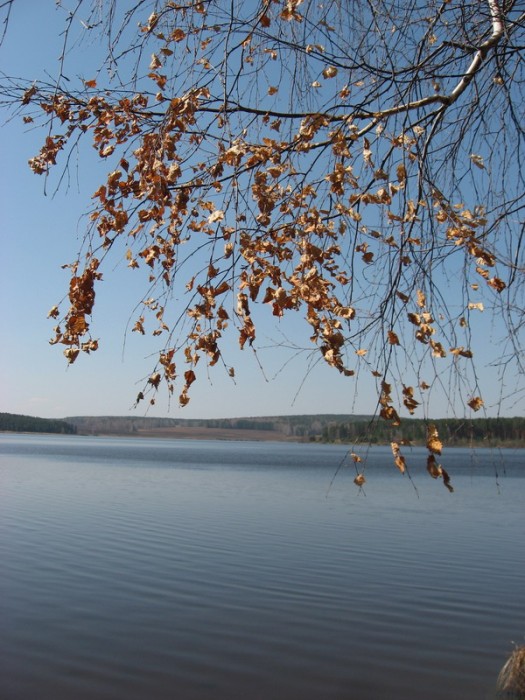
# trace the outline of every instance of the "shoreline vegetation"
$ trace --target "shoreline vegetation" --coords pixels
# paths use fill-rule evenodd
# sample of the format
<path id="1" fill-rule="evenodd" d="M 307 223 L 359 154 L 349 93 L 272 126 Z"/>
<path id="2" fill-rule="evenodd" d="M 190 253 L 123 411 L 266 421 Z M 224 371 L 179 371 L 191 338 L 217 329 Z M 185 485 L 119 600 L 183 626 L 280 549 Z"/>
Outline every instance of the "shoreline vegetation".
<path id="1" fill-rule="evenodd" d="M 276 416 L 220 419 L 192 419 L 116 416 L 85 416 L 67 417 L 62 420 L 50 419 L 0 412 L 0 431 L 11 432 L 143 437 L 152 438 L 274 441 L 385 445 L 403 440 L 415 446 L 425 445 L 427 425 L 430 421 L 435 425 L 442 440 L 446 446 L 509 447 L 514 448 L 525 447 L 525 417 L 504 418 L 442 419 L 427 421 L 420 419 L 404 419 L 400 427 L 394 427 L 369 415 L 348 415 L 332 414 Z"/>

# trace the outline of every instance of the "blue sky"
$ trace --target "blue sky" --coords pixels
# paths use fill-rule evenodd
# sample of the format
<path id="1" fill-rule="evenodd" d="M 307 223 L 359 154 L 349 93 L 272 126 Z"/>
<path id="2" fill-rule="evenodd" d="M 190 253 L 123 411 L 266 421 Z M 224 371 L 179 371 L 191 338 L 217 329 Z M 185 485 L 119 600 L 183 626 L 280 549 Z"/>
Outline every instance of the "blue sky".
<path id="1" fill-rule="evenodd" d="M 5 340 L 0 346 L 0 411 L 55 417 L 71 415 L 144 415 L 145 403 L 133 412 L 132 406 L 144 379 L 151 372 L 156 345 L 146 337 L 126 332 L 137 298 L 133 293 L 134 281 L 123 263 L 98 287 L 96 316 L 92 328 L 101 341 L 98 352 L 80 358 L 69 367 L 62 354 L 62 347 L 49 345 L 53 324 L 47 317 L 48 310 L 66 294 L 69 277 L 61 265 L 76 259 L 84 228 L 83 215 L 97 186 L 96 172 L 82 167 L 74 176 L 78 179 L 55 192 L 59 169 L 47 180 L 30 172 L 27 162 L 41 147 L 42 133 L 29 128 L 16 119 L 3 124 L 0 134 L 3 169 L 1 194 L 2 218 L 2 245 L 0 287 Z M 182 410 L 174 399 L 170 405 L 165 394 L 160 394 L 156 406 L 149 408 L 148 415 L 166 415 L 185 418 L 298 413 L 374 411 L 374 397 L 354 405 L 354 381 L 342 382 L 339 374 L 317 361 L 315 369 L 309 371 L 308 353 L 287 364 L 285 370 L 278 372 L 294 353 L 275 351 L 274 341 L 279 342 L 298 323 L 291 318 L 280 327 L 270 327 L 260 337 L 259 359 L 264 371 L 251 351 L 239 352 L 235 340 L 229 357 L 236 370 L 235 384 L 220 367 L 210 369 L 208 381 L 203 374 L 192 387 L 190 404 Z M 45 64 L 53 75 L 58 40 L 42 41 L 43 23 L 50 37 L 58 37 L 62 26 L 59 13 L 43 9 L 45 4 L 22 0 L 15 4 L 6 42 L 0 50 L 1 65 L 7 74 L 39 77 Z M 29 5 L 35 21 L 28 26 L 25 20 Z"/>
<path id="2" fill-rule="evenodd" d="M 80 357 L 74 365 L 68 367 L 60 346 L 49 346 L 53 323 L 46 319 L 48 310 L 65 295 L 69 276 L 60 266 L 75 259 L 80 246 L 84 226 L 82 217 L 99 182 L 94 161 L 83 153 L 78 171 L 73 166 L 71 180 L 54 194 L 60 166 L 47 182 L 30 171 L 26 161 L 38 152 L 44 134 L 26 127 L 19 118 L 3 124 L 0 134 L 2 161 L 2 244 L 0 286 L 4 332 L 0 350 L 0 411 L 55 417 L 71 415 L 144 415 L 146 407 L 130 410 L 136 395 L 153 366 L 155 345 L 151 340 L 126 332 L 139 292 L 134 295 L 135 281 L 123 262 L 116 263 L 112 276 L 108 275 L 98 290 L 96 315 L 92 327 L 95 336 L 101 337 L 100 348 L 94 355 Z M 376 409 L 376 390 L 367 372 L 358 380 L 344 377 L 307 352 L 298 353 L 281 346 L 285 337 L 307 347 L 307 333 L 298 336 L 299 320 L 288 316 L 279 322 L 269 316 L 258 333 L 258 358 L 249 350 L 240 353 L 235 340 L 226 361 L 236 369 L 235 384 L 220 367 L 210 368 L 208 381 L 203 372 L 192 388 L 190 405 L 180 410 L 175 398 L 169 406 L 166 395 L 162 393 L 148 414 L 187 418 L 300 413 L 371 413 Z M 45 69 L 54 77 L 64 14 L 50 1 L 18 0 L 14 5 L 7 38 L 0 50 L 0 64 L 5 74 L 39 78 Z M 473 319 L 472 331 L 481 351 L 478 357 L 480 385 L 490 416 L 497 414 L 501 387 L 497 373 L 488 366 L 498 353 L 495 342 L 503 330 L 487 316 Z M 86 48 L 69 67 L 89 79 L 90 63 L 96 65 L 97 47 Z M 432 416 L 439 417 L 453 414 L 444 392 L 437 389 L 433 395 Z M 523 392 L 501 404 L 502 415 L 523 415 Z M 514 377 L 508 376 L 502 390 L 503 397 L 515 389 Z"/>

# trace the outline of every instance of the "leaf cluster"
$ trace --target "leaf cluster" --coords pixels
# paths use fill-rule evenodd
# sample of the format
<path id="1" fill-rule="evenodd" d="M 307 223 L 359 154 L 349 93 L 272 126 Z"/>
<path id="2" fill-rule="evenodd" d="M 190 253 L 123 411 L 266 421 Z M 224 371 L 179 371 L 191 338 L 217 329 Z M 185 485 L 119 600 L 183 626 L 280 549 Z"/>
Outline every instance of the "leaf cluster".
<path id="1" fill-rule="evenodd" d="M 449 359 L 449 369 L 467 378 L 464 404 L 476 411 L 482 407 L 470 343 L 470 312 L 503 307 L 510 330 L 511 356 L 520 359 L 514 333 L 521 323 L 521 230 L 514 224 L 524 205 L 523 182 L 514 157 L 524 135 L 515 109 L 522 95 L 524 73 L 519 37 L 523 35 L 523 17 L 513 3 L 377 3 L 317 4 L 301 0 L 266 0 L 252 4 L 214 0 L 187 4 L 142 1 L 123 15 L 114 14 L 128 31 L 132 19 L 141 21 L 134 40 L 123 46 L 124 28 L 107 54 L 115 78 L 106 86 L 101 75 L 87 78 L 75 92 L 61 80 L 54 86 L 33 84 L 16 94 L 28 120 L 41 119 L 49 129 L 41 150 L 29 163 L 35 174 L 47 174 L 63 153 L 80 139 L 90 141 L 100 159 L 108 163 L 108 175 L 94 194 L 83 256 L 73 262 L 66 310 L 57 304 L 49 314 L 59 320 L 52 343 L 64 344 L 68 362 L 97 349 L 90 322 L 102 268 L 111 256 L 126 260 L 129 269 L 145 271 L 148 291 L 141 300 L 132 331 L 160 337 L 158 360 L 137 399 L 153 401 L 162 383 L 186 406 L 200 367 L 222 364 L 232 378 L 236 375 L 223 349 L 233 329 L 241 349 L 257 347 L 257 307 L 265 307 L 277 322 L 296 312 L 305 319 L 309 341 L 326 363 L 348 378 L 366 370 L 376 379 L 379 416 L 397 426 L 402 405 L 412 416 L 442 372 L 435 363 Z M 449 485 L 448 476 L 436 462 L 438 435 L 428 435 L 429 472 Z M 449 299 L 448 278 L 460 274 L 463 298 Z M 485 149 L 495 141 L 505 149 L 506 158 Z M 399 446 L 392 449 L 396 466 L 405 468 Z M 407 367 L 415 379 L 407 382 Z"/>

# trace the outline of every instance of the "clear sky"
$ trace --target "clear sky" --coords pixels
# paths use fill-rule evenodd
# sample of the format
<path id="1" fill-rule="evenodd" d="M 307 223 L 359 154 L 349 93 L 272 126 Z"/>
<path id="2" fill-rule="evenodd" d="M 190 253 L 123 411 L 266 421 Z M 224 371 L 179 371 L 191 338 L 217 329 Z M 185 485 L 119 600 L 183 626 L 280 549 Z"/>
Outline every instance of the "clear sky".
<path id="1" fill-rule="evenodd" d="M 69 274 L 59 266 L 75 259 L 80 246 L 84 223 L 81 218 L 98 183 L 93 164 L 70 170 L 73 177 L 54 194 L 60 166 L 48 181 L 31 173 L 26 161 L 38 152 L 44 134 L 23 125 L 20 119 L 5 122 L 4 114 L 0 134 L 2 161 L 1 189 L 2 237 L 0 280 L 3 330 L 0 346 L 0 411 L 55 417 L 74 415 L 144 415 L 146 408 L 131 409 L 136 395 L 152 367 L 155 346 L 151 340 L 126 332 L 139 293 L 134 295 L 134 279 L 123 263 L 99 287 L 93 334 L 101 338 L 100 349 L 90 356 L 80 356 L 75 364 L 68 367 L 60 346 L 49 346 L 53 323 L 46 318 L 48 310 L 66 294 Z M 271 317 L 258 333 L 258 359 L 249 349 L 241 353 L 234 342 L 227 362 L 236 368 L 235 384 L 220 367 L 210 369 L 208 381 L 203 372 L 191 390 L 191 403 L 181 410 L 175 397 L 170 407 L 164 393 L 148 414 L 193 418 L 269 415 L 296 413 L 371 413 L 376 409 L 376 393 L 370 379 L 345 378 L 316 359 L 321 356 L 287 349 L 285 338 L 307 347 L 307 333 L 297 336 L 298 321 L 286 316 L 279 323 Z M 56 73 L 56 60 L 59 53 L 64 16 L 53 0 L 16 0 L 4 44 L 0 49 L 0 69 L 7 75 L 39 78 L 46 69 L 52 78 Z M 487 317 L 472 328 L 482 347 L 478 362 L 481 389 L 490 415 L 497 414 L 500 396 L 511 395 L 516 387 L 511 376 L 502 388 L 495 371 L 487 367 L 494 354 L 493 340 L 502 331 Z M 85 78 L 90 78 L 90 62 L 96 58 L 96 47 L 92 47 L 93 55 L 86 49 L 68 64 Z M 523 391 L 500 405 L 502 415 L 523 415 Z M 452 414 L 445 397 L 434 394 L 433 418 Z"/>

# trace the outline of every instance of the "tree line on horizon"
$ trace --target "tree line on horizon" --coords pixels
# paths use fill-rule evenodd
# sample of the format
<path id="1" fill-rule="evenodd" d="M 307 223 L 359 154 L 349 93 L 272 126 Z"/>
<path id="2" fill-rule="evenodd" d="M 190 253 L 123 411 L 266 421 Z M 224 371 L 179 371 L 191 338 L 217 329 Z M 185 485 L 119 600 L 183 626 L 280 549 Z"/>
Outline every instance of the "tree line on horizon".
<path id="1" fill-rule="evenodd" d="M 447 446 L 463 446 L 471 444 L 493 446 L 504 444 L 525 445 L 525 418 L 521 417 L 499 418 L 459 419 L 440 419 L 432 421 L 440 437 Z M 381 421 L 375 420 L 366 426 L 357 422 L 348 422 L 330 423 L 324 426 L 321 438 L 323 442 L 362 442 L 376 444 L 386 444 L 390 442 L 424 444 L 427 437 L 428 421 L 420 419 L 405 419 L 402 424 L 402 429 L 396 429 Z"/>
<path id="2" fill-rule="evenodd" d="M 79 432 L 91 434 L 103 433 L 124 434 L 138 434 L 142 431 L 153 430 L 166 430 L 178 428 L 205 428 L 223 430 L 255 430 L 272 432 L 289 437 L 293 437 L 309 439 L 313 437 L 320 439 L 325 425 L 342 421 L 367 422 L 372 421 L 372 416 L 368 415 L 325 414 L 321 415 L 297 415 L 219 418 L 207 419 L 186 419 L 157 417 L 117 416 L 79 416 L 66 418 L 67 421 L 75 425 Z"/>
<path id="3" fill-rule="evenodd" d="M 255 430 L 272 432 L 279 436 L 285 436 L 307 441 L 326 442 L 388 444 L 392 442 L 424 444 L 427 437 L 428 421 L 420 419 L 405 419 L 401 428 L 394 429 L 384 422 L 367 415 L 348 415 L 326 414 L 202 419 L 185 419 L 156 417 L 114 416 L 85 416 L 69 417 L 64 420 L 47 419 L 3 413 L 0 416 L 0 430 L 36 432 L 51 432 L 71 434 L 114 434 L 139 436 L 141 432 L 155 429 L 167 431 L 178 428 L 205 428 L 225 430 Z M 431 421 L 447 446 L 474 444 L 492 446 L 504 444 L 525 445 L 525 417 L 464 419 L 452 418 Z"/>
<path id="4" fill-rule="evenodd" d="M 77 430 L 76 426 L 66 421 L 57 419 L 49 419 L 31 416 L 7 413 L 0 413 L 0 431 L 17 432 L 44 433 L 77 434 Z"/>
<path id="5" fill-rule="evenodd" d="M 235 347 L 251 352 L 258 363 L 262 326 L 303 319 L 289 341 L 290 360 L 310 349 L 309 357 L 321 360 L 341 375 L 342 391 L 356 391 L 359 378 L 372 378 L 378 415 L 399 433 L 402 413 L 431 412 L 445 394 L 454 413 L 477 412 L 485 405 L 483 365 L 495 367 L 492 383 L 513 388 L 500 404 L 522 395 L 523 366 L 519 332 L 523 324 L 525 189 L 523 171 L 525 135 L 521 118 L 525 87 L 525 16 L 522 3 L 489 0 L 461 2 L 307 2 L 303 0 L 211 0 L 179 4 L 166 0 L 139 0 L 133 4 L 77 0 L 74 12 L 58 3 L 63 23 L 55 36 L 52 23 L 41 28 L 42 43 L 57 42 L 56 66 L 15 67 L 24 74 L 0 74 L 0 107 L 25 130 L 41 135 L 40 148 L 28 162 L 32 171 L 58 190 L 91 166 L 94 151 L 99 168 L 94 192 L 86 193 L 85 223 L 79 251 L 68 263 L 69 287 L 48 313 L 53 325 L 51 343 L 61 347 L 68 364 L 99 348 L 98 295 L 102 279 L 132 292 L 130 332 L 156 339 L 156 349 L 135 401 L 155 405 L 160 388 L 186 406 L 195 380 L 218 370 L 235 382 Z M 0 45 L 13 29 L 19 2 L 0 2 Z M 125 264 L 130 277 L 115 276 Z M 428 440 L 429 459 L 434 459 L 433 440 Z M 78 58 L 88 73 L 77 73 Z"/>

